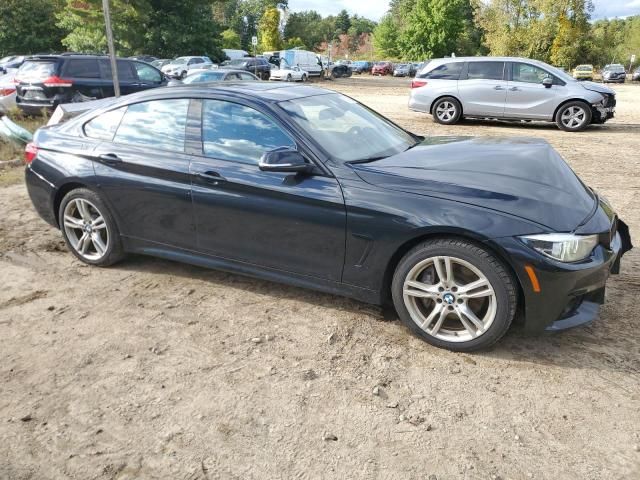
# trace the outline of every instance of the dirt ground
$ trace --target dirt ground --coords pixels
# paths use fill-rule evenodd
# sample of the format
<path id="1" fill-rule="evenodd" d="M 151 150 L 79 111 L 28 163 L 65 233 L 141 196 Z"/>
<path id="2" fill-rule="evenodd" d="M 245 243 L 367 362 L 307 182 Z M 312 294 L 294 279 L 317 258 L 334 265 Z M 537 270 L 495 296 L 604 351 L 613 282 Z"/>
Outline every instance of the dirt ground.
<path id="1" fill-rule="evenodd" d="M 0 245 L 0 479 L 344 479 L 640 479 L 640 325 L 636 305 L 640 291 L 640 249 L 625 256 L 621 275 L 611 278 L 601 318 L 591 326 L 556 335 L 529 338 L 513 330 L 491 351 L 470 355 L 436 349 L 416 339 L 396 320 L 386 320 L 378 309 L 351 300 L 146 257 L 132 257 L 110 269 L 87 268 L 66 251 L 59 233 L 37 217 L 20 180 L 8 173 L 0 178 Z M 350 94 L 419 134 L 524 135 L 548 138 L 586 182 L 609 198 L 636 237 L 640 232 L 640 86 L 619 86 L 617 117 L 609 123 L 578 134 L 564 133 L 547 124 L 516 124 L 469 121 L 447 128 L 407 109 L 409 80 L 362 77 L 326 83 L 329 87 Z"/>

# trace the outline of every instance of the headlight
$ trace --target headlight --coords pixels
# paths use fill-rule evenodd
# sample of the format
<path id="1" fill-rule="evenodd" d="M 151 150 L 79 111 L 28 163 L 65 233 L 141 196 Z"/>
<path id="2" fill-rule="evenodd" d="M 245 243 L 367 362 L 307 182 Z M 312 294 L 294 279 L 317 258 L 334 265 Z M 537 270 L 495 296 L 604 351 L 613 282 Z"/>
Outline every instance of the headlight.
<path id="1" fill-rule="evenodd" d="M 535 250 L 544 255 L 562 262 L 576 262 L 587 258 L 598 244 L 598 235 L 580 235 L 557 233 L 526 236 L 520 237 L 523 242 Z"/>

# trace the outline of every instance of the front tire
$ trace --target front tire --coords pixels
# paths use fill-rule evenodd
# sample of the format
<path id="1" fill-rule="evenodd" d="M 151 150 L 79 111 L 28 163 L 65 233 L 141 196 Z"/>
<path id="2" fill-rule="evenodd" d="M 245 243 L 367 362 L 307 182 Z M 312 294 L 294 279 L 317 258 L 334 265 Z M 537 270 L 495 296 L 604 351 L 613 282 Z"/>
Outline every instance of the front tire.
<path id="1" fill-rule="evenodd" d="M 437 100 L 432 108 L 432 115 L 435 122 L 445 125 L 452 125 L 458 122 L 462 116 L 462 107 L 458 100 L 452 97 L 444 97 Z"/>
<path id="2" fill-rule="evenodd" d="M 588 127 L 591 122 L 592 117 L 591 108 L 583 102 L 577 101 L 569 102 L 561 107 L 556 114 L 556 125 L 562 130 L 572 132 L 582 131 Z"/>
<path id="3" fill-rule="evenodd" d="M 488 251 L 472 243 L 458 239 L 443 238 L 423 242 L 408 252 L 398 264 L 392 282 L 392 297 L 397 313 L 404 324 L 415 334 L 432 345 L 455 351 L 471 351 L 488 348 L 504 335 L 513 321 L 517 305 L 517 296 L 515 282 L 504 264 Z"/>
<path id="4" fill-rule="evenodd" d="M 99 196 L 89 189 L 80 188 L 71 191 L 65 195 L 60 205 L 59 212 L 59 223 L 64 240 L 71 252 L 81 261 L 88 264 L 98 266 L 109 266 L 121 260 L 124 256 L 118 229 L 111 213 Z"/>

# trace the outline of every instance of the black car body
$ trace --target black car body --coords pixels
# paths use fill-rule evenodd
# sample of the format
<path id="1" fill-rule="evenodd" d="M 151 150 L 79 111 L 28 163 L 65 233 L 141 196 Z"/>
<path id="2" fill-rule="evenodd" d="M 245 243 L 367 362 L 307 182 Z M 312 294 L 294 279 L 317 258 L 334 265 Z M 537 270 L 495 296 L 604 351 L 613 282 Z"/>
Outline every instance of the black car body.
<path id="1" fill-rule="evenodd" d="M 99 99 L 114 96 L 114 88 L 109 57 L 104 56 L 65 54 L 33 56 L 27 59 L 16 74 L 17 90 L 16 104 L 24 112 L 30 114 L 40 114 L 43 109 L 52 110 L 59 104 Z M 117 65 L 120 89 L 123 95 L 166 85 L 167 79 L 159 70 L 144 62 L 127 59 L 117 59 Z"/>
<path id="2" fill-rule="evenodd" d="M 244 58 L 232 60 L 227 63 L 223 64 L 220 68 L 240 70 L 244 70 L 252 73 L 263 80 L 268 80 L 270 77 L 271 66 L 265 57 L 246 57 Z"/>
<path id="3" fill-rule="evenodd" d="M 352 77 L 353 71 L 351 65 L 345 63 L 335 64 L 335 65 L 331 66 L 330 70 L 330 74 L 331 78 Z"/>
<path id="4" fill-rule="evenodd" d="M 400 267 L 422 247 L 457 249 L 463 248 L 491 258 L 507 283 L 513 282 L 511 315 L 521 310 L 527 331 L 562 329 L 594 320 L 604 297 L 605 283 L 611 270 L 616 274 L 622 254 L 631 247 L 628 229 L 602 197 L 584 185 L 546 141 L 526 138 L 416 137 L 346 97 L 319 88 L 258 83 L 179 87 L 142 93 L 87 113 L 58 127 L 39 129 L 27 152 L 26 183 L 36 211 L 49 223 L 68 232 L 63 207 L 83 192 L 110 217 L 123 250 L 247 274 L 351 297 L 380 305 L 389 301 L 393 290 L 395 306 L 405 322 L 394 291 Z M 582 261 L 557 261 L 523 240 L 533 236 L 588 235 L 594 242 Z M 362 151 L 365 144 L 357 139 L 367 134 L 373 143 L 386 132 L 395 133 L 407 142 L 376 157 L 345 161 L 341 151 Z M 340 107 L 376 119 L 378 128 L 367 132 L 363 126 L 335 129 L 345 116 Z M 307 110 L 328 129 L 311 133 L 302 121 Z M 440 346 L 458 349 L 478 348 L 480 342 L 439 342 L 424 338 Z M 252 112 L 252 122 L 242 115 L 224 117 L 225 111 Z M 327 151 L 327 137 L 340 146 Z M 509 321 L 491 343 L 506 331 Z M 318 114 L 318 104 L 329 108 Z M 206 126 L 210 115 L 214 126 Z"/>

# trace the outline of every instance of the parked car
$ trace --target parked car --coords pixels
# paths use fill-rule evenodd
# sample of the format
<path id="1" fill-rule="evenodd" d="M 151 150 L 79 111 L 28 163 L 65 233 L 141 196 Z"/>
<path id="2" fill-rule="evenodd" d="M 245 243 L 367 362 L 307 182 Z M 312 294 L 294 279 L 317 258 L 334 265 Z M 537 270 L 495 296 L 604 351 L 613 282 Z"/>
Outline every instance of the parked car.
<path id="1" fill-rule="evenodd" d="M 7 112 L 16 106 L 16 85 L 14 81 L 16 70 L 12 69 L 9 73 L 2 75 L 0 73 L 0 112 Z"/>
<path id="2" fill-rule="evenodd" d="M 52 110 L 59 104 L 85 101 L 113 96 L 114 92 L 110 60 L 105 56 L 64 54 L 29 57 L 16 73 L 17 92 L 16 105 L 27 114 L 40 114 L 43 109 Z M 165 85 L 168 81 L 160 71 L 147 63 L 128 59 L 117 59 L 117 67 L 121 93 L 124 95 Z"/>
<path id="3" fill-rule="evenodd" d="M 161 68 L 161 71 L 169 77 L 181 79 L 187 76 L 189 71 L 195 69 L 201 69 L 204 67 L 213 65 L 213 63 L 207 56 L 183 56 L 175 59 Z"/>
<path id="4" fill-rule="evenodd" d="M 273 80 L 285 81 L 289 82 L 296 81 L 306 82 L 308 79 L 308 72 L 305 71 L 298 66 L 291 66 L 283 59 L 281 59 L 279 67 L 272 68 L 270 72 L 270 79 Z"/>
<path id="5" fill-rule="evenodd" d="M 587 64 L 579 65 L 574 68 L 572 75 L 576 80 L 586 80 L 593 81 L 595 74 L 595 70 L 593 65 Z"/>
<path id="6" fill-rule="evenodd" d="M 410 76 L 411 74 L 411 69 L 409 64 L 405 63 L 400 63 L 402 64 L 397 64 L 394 66 L 393 75 L 395 77 L 403 77 Z"/>
<path id="7" fill-rule="evenodd" d="M 152 64 L 153 62 L 157 60 L 157 57 L 149 55 L 138 55 L 129 57 L 129 59 L 141 61 Z"/>
<path id="8" fill-rule="evenodd" d="M 410 74 L 413 78 L 424 66 L 426 62 L 413 62 L 411 63 L 410 64 Z"/>
<path id="9" fill-rule="evenodd" d="M 190 73 L 182 80 L 171 80 L 168 85 L 172 86 L 227 81 L 260 81 L 260 79 L 251 73 L 243 70 L 217 69 L 206 69 L 204 70 L 195 70 Z"/>
<path id="10" fill-rule="evenodd" d="M 413 80 L 409 107 L 413 110 L 431 114 L 436 122 L 449 125 L 454 124 L 466 117 L 511 120 L 528 120 L 555 121 L 560 129 L 567 131 L 581 131 L 591 124 L 601 124 L 614 117 L 616 101 L 615 92 L 608 87 L 591 82 L 579 82 L 569 75 L 543 62 L 524 58 L 504 57 L 460 57 L 432 60 Z"/>
<path id="11" fill-rule="evenodd" d="M 79 260 L 90 265 L 107 266 L 121 260 L 126 253 L 142 253 L 308 287 L 379 304 L 392 301 L 402 321 L 421 338 L 437 346 L 465 352 L 488 347 L 503 337 L 518 311 L 527 331 L 560 330 L 596 319 L 609 273 L 618 273 L 622 255 L 632 247 L 628 228 L 604 198 L 585 185 L 547 141 L 521 138 L 420 137 L 405 130 L 349 97 L 316 87 L 257 82 L 251 85 L 196 86 L 161 89 L 129 96 L 55 126 L 38 130 L 25 152 L 27 189 L 36 211 L 50 224 L 60 229 L 68 248 Z"/>
<path id="12" fill-rule="evenodd" d="M 303 71 L 307 72 L 308 77 L 322 76 L 324 73 L 323 64 L 320 58 L 316 53 L 309 51 L 297 49 L 288 49 L 290 50 L 285 50 L 270 52 L 265 52 L 265 58 L 267 58 L 269 63 L 278 66 L 283 59 L 289 66 L 299 66 Z"/>
<path id="13" fill-rule="evenodd" d="M 11 69 L 18 69 L 24 62 L 26 57 L 21 55 L 15 55 L 11 56 L 7 56 L 0 59 L 0 74 L 7 73 Z"/>
<path id="14" fill-rule="evenodd" d="M 368 61 L 356 61 L 351 65 L 352 69 L 352 72 L 358 74 L 367 73 L 371 73 L 372 67 L 373 67 L 373 63 Z"/>
<path id="15" fill-rule="evenodd" d="M 390 62 L 383 61 L 381 62 L 377 62 L 373 65 L 372 70 L 372 75 L 393 75 L 393 64 Z"/>
<path id="16" fill-rule="evenodd" d="M 329 66 L 329 73 L 330 77 L 334 79 L 344 77 L 352 77 L 353 71 L 350 65 L 345 63 L 340 64 L 336 63 Z"/>
<path id="17" fill-rule="evenodd" d="M 236 59 L 231 61 L 225 65 L 220 67 L 222 69 L 244 70 L 252 73 L 263 80 L 267 80 L 270 78 L 271 66 L 265 58 L 251 57 Z"/>
<path id="18" fill-rule="evenodd" d="M 626 78 L 626 73 L 623 65 L 619 64 L 611 64 L 605 66 L 602 72 L 602 77 L 603 83 L 624 83 Z"/>
<path id="19" fill-rule="evenodd" d="M 151 65 L 160 70 L 161 70 L 161 68 L 170 63 L 171 63 L 172 60 L 170 59 L 158 59 L 151 62 Z"/>
<path id="20" fill-rule="evenodd" d="M 637 67 L 633 73 L 632 74 L 632 81 L 640 81 L 640 67 Z"/>

